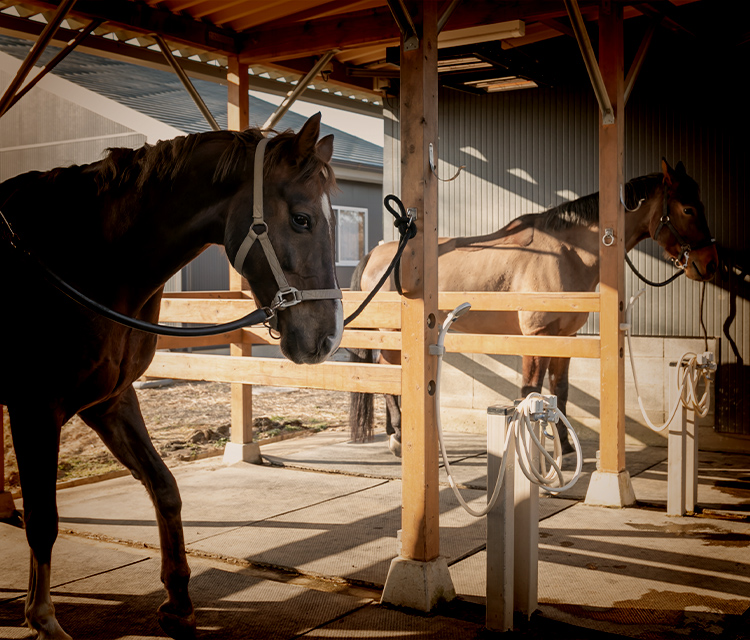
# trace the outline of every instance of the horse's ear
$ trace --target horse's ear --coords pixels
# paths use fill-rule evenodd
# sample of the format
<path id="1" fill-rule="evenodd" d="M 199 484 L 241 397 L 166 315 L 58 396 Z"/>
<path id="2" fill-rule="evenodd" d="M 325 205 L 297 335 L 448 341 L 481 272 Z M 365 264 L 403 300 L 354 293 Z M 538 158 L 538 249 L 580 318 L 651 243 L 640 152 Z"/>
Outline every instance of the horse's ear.
<path id="1" fill-rule="evenodd" d="M 662 171 L 664 178 L 663 182 L 667 186 L 672 186 L 673 180 L 675 173 L 664 157 L 663 157 L 661 162 L 662 166 Z"/>
<path id="2" fill-rule="evenodd" d="M 310 156 L 316 151 L 316 145 L 320 130 L 321 113 L 320 112 L 310 117 L 300 130 L 295 139 L 295 150 L 298 158 L 305 158 Z"/>
<path id="3" fill-rule="evenodd" d="M 316 146 L 316 153 L 319 159 L 326 163 L 330 163 L 333 152 L 333 145 L 334 135 L 330 134 L 319 140 Z"/>
<path id="4" fill-rule="evenodd" d="M 687 175 L 686 169 L 682 161 L 679 161 L 675 168 L 675 172 L 680 175 Z"/>

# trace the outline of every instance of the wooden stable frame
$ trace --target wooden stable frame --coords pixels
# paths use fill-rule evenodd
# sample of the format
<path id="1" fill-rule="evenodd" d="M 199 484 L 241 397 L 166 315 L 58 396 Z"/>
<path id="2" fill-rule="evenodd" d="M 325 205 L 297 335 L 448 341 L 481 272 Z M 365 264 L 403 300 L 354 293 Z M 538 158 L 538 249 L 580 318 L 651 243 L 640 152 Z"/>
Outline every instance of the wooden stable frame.
<path id="1" fill-rule="evenodd" d="M 405 255 L 402 276 L 406 295 L 396 302 L 380 297 L 344 336 L 344 346 L 402 347 L 406 367 L 382 370 L 381 389 L 400 391 L 406 400 L 403 415 L 405 440 L 402 557 L 428 563 L 439 553 L 438 533 L 436 444 L 430 383 L 434 381 L 435 359 L 426 349 L 436 339 L 436 307 L 452 308 L 468 298 L 475 308 L 532 308 L 536 305 L 571 305 L 571 311 L 601 311 L 601 338 L 550 338 L 515 336 L 450 336 L 446 344 L 450 351 L 602 357 L 602 394 L 601 471 L 621 478 L 624 472 L 624 436 L 622 335 L 619 327 L 623 317 L 622 212 L 617 191 L 622 183 L 623 124 L 622 7 L 609 1 L 580 3 L 599 8 L 601 78 L 612 106 L 600 128 L 600 189 L 602 225 L 615 229 L 615 245 L 601 251 L 601 294 L 575 295 L 464 294 L 448 294 L 449 303 L 437 302 L 437 182 L 428 165 L 427 150 L 430 143 L 437 145 L 437 31 L 439 2 L 406 2 L 416 26 L 417 46 L 406 48 L 401 41 L 401 95 L 402 199 L 408 207 L 416 207 L 419 234 Z M 231 343 L 231 357 L 157 352 L 150 374 L 199 379 L 225 379 L 232 384 L 232 446 L 243 448 L 241 459 L 252 459 L 252 383 L 299 384 L 327 388 L 364 390 L 371 381 L 375 391 L 375 369 L 367 369 L 360 382 L 338 371 L 355 371 L 341 362 L 316 366 L 312 377 L 304 368 L 277 360 L 273 364 L 251 356 L 253 345 L 269 341 L 258 331 L 243 330 L 215 338 L 192 342 L 163 339 L 159 345 L 164 348 Z M 395 40 L 397 33 L 389 13 L 383 6 L 372 15 L 358 15 L 343 23 L 336 17 L 314 21 L 315 29 L 302 22 L 296 31 L 285 29 L 286 39 L 277 38 L 278 31 L 260 28 L 246 34 L 243 48 L 225 50 L 228 60 L 229 129 L 244 129 L 247 125 L 248 62 L 321 53 L 332 48 Z M 246 283 L 230 270 L 230 294 L 205 300 L 169 298 L 164 301 L 162 321 L 214 321 L 241 316 L 250 304 Z M 508 8 L 482 2 L 463 3 L 446 30 L 527 17 L 524 12 L 550 19 L 557 10 L 538 8 L 545 3 L 508 3 Z M 189 28 L 163 34 L 179 42 L 188 37 L 193 46 L 222 42 L 218 29 L 182 18 Z M 113 20 L 149 34 L 170 21 L 149 22 L 151 11 L 132 13 L 123 10 L 129 3 L 118 2 Z M 403 333 L 364 331 L 381 327 L 403 329 Z M 100 4 L 94 8 L 105 13 L 88 18 L 112 19 Z M 391 12 L 405 3 L 393 0 L 388 2 Z M 355 295 L 347 293 L 346 308 L 351 309 Z M 622 501 L 617 497 L 605 502 L 616 506 Z M 577 9 L 577 0 L 566 0 L 566 4 Z"/>

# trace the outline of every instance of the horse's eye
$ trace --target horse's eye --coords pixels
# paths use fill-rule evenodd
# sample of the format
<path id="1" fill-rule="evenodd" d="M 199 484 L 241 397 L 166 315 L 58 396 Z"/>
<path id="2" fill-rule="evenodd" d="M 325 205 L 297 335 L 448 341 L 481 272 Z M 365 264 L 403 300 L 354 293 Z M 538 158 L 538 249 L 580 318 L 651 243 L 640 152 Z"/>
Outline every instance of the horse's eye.
<path id="1" fill-rule="evenodd" d="M 307 230 L 311 229 L 311 221 L 309 216 L 304 214 L 293 214 L 292 219 L 293 225 L 297 228 L 301 230 Z"/>
<path id="2" fill-rule="evenodd" d="M 687 207 L 683 209 L 684 214 L 689 216 L 693 216 L 695 214 L 695 210 L 691 207 Z"/>

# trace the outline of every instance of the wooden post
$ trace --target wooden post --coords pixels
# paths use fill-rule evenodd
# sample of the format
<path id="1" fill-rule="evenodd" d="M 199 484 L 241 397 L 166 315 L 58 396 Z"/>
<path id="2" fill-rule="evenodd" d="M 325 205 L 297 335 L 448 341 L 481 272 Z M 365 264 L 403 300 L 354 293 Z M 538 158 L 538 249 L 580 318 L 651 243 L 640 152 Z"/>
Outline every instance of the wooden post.
<path id="1" fill-rule="evenodd" d="M 598 469 L 592 476 L 586 499 L 587 504 L 621 507 L 635 504 L 635 499 L 629 474 L 625 468 L 624 356 L 624 335 L 619 326 L 624 320 L 624 211 L 619 198 L 619 188 L 624 182 L 623 158 L 624 154 L 624 102 L 623 23 L 622 6 L 603 1 L 600 6 L 599 25 L 599 65 L 603 80 L 614 111 L 614 124 L 605 124 L 600 120 L 599 133 L 599 166 L 600 236 L 609 228 L 613 230 L 614 242 L 609 246 L 600 243 L 600 337 L 601 341 L 600 458 Z"/>
<path id="2" fill-rule="evenodd" d="M 225 447 L 224 461 L 227 465 L 241 461 L 257 463 L 261 462 L 260 450 L 258 444 L 253 442 L 252 385 L 233 383 L 231 387 L 231 425 L 230 440 Z M 238 57 L 230 56 L 228 60 L 227 80 L 228 86 L 228 129 L 240 131 L 249 127 L 248 74 L 248 65 L 240 62 Z M 229 289 L 245 291 L 250 295 L 248 282 L 229 264 Z M 230 344 L 230 356 L 252 356 L 252 346 L 249 344 Z"/>
<path id="3" fill-rule="evenodd" d="M 429 354 L 429 345 L 437 342 L 437 214 L 437 179 L 431 172 L 429 162 L 429 144 L 437 145 L 437 35 L 438 1 L 428 0 L 408 5 L 420 40 L 416 48 L 401 46 L 401 78 L 400 101 L 402 181 L 400 194 L 406 208 L 416 208 L 417 236 L 410 240 L 402 260 L 401 278 L 404 294 L 402 301 L 402 516 L 401 555 L 392 562 L 383 593 L 384 602 L 426 611 L 431 610 L 439 601 L 452 599 L 455 595 L 445 559 L 439 556 L 438 448 L 434 399 L 437 358 Z"/>
<path id="4" fill-rule="evenodd" d="M 6 519 L 12 516 L 15 506 L 10 492 L 5 491 L 4 447 L 4 421 L 5 407 L 0 404 L 0 519 Z"/>

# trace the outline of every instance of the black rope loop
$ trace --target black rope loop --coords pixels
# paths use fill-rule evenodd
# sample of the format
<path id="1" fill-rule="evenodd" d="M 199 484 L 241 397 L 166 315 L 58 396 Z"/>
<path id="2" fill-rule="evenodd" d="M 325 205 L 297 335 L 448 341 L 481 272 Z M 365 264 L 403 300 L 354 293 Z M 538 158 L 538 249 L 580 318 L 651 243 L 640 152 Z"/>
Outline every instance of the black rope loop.
<path id="1" fill-rule="evenodd" d="M 388 194 L 384 200 L 384 206 L 395 218 L 394 226 L 399 230 L 400 237 L 396 253 L 393 259 L 379 281 L 356 310 L 345 319 L 344 324 L 346 326 L 359 316 L 364 309 L 382 287 L 395 268 L 400 266 L 401 257 L 408 241 L 416 235 L 417 231 L 414 219 L 409 217 L 401 200 L 393 194 Z M 398 293 L 403 295 L 400 283 L 399 272 L 397 268 L 394 275 Z M 390 203 L 394 203 L 398 208 L 397 212 Z"/>
<path id="2" fill-rule="evenodd" d="M 627 254 L 625 254 L 625 259 L 627 263 L 633 272 L 641 281 L 650 286 L 656 287 L 660 287 L 665 286 L 669 284 L 675 280 L 684 273 L 684 269 L 679 271 L 666 280 L 660 283 L 655 282 L 651 281 L 646 278 L 641 274 L 639 272 L 633 263 L 629 258 Z"/>
<path id="3" fill-rule="evenodd" d="M 399 231 L 400 236 L 404 236 L 408 229 L 409 235 L 408 240 L 416 236 L 416 227 L 413 223 L 412 219 L 408 216 L 403 202 L 396 195 L 390 194 L 384 198 L 384 205 L 387 211 L 395 217 L 394 225 Z M 395 203 L 398 208 L 398 212 L 394 209 L 391 203 Z"/>

